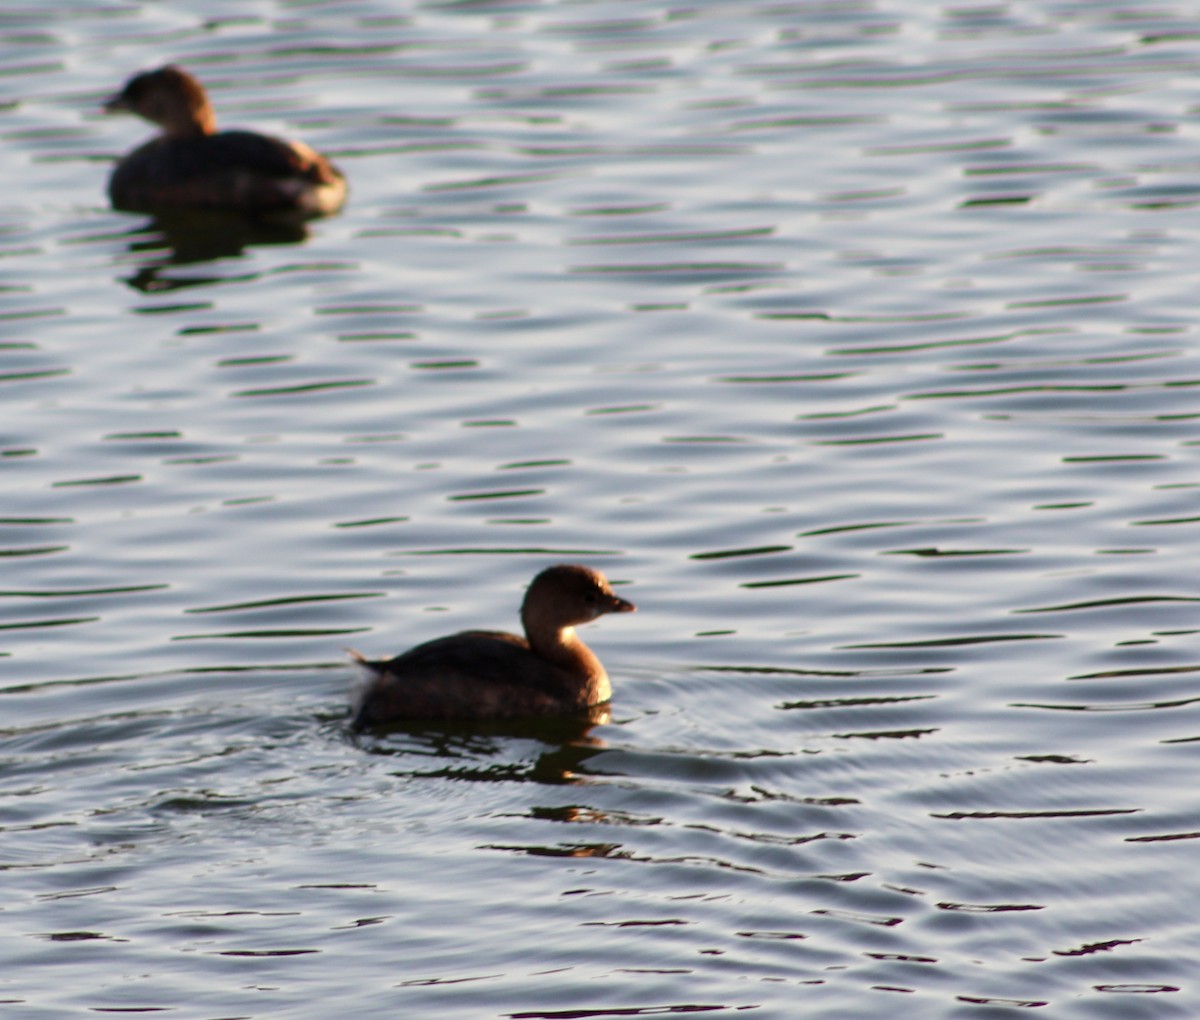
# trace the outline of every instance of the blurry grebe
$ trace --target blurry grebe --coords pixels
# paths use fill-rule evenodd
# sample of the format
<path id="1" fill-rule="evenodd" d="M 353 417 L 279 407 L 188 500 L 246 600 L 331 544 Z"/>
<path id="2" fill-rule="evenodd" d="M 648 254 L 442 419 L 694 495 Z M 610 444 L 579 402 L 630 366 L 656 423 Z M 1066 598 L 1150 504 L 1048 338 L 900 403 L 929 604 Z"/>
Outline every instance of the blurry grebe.
<path id="1" fill-rule="evenodd" d="M 317 216 L 334 212 L 345 202 L 346 179 L 330 162 L 305 145 L 246 131 L 217 131 L 215 115 L 203 87 L 184 70 L 171 65 L 136 75 L 104 105 L 107 112 L 130 111 L 160 126 L 164 132 L 120 160 L 109 179 L 109 195 L 114 207 L 138 212 L 174 208 L 202 208 L 254 213 L 287 211 Z"/>
<path id="2" fill-rule="evenodd" d="M 602 573 L 580 565 L 555 565 L 536 575 L 526 592 L 520 613 L 526 638 L 497 631 L 465 631 L 421 644 L 390 660 L 370 661 L 353 652 L 354 657 L 373 674 L 355 712 L 355 730 L 390 721 L 506 718 L 581 712 L 611 699 L 610 681 L 597 656 L 575 635 L 573 626 L 589 622 L 604 614 L 635 611 L 635 605 L 615 595 Z"/>

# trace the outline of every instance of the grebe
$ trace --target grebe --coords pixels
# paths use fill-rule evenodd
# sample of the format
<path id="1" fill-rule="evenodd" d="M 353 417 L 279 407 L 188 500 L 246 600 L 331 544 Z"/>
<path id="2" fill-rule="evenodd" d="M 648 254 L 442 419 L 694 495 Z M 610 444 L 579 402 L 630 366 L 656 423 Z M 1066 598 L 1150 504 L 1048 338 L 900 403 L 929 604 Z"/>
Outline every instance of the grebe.
<path id="1" fill-rule="evenodd" d="M 617 596 L 602 573 L 581 565 L 556 565 L 541 571 L 529 585 L 520 610 L 525 638 L 507 632 L 471 630 L 432 640 L 388 660 L 369 661 L 357 653 L 351 653 L 372 675 L 355 711 L 353 726 L 357 731 L 381 723 L 403 720 L 493 719 L 581 712 L 610 700 L 611 688 L 607 673 L 594 653 L 575 635 L 574 627 L 609 613 L 634 612 L 635 605 Z"/>
<path id="2" fill-rule="evenodd" d="M 313 216 L 336 212 L 344 202 L 347 190 L 344 175 L 325 158 L 305 145 L 247 131 L 217 131 L 215 113 L 202 86 L 194 77 L 173 64 L 135 75 L 105 105 L 106 112 L 130 111 L 160 126 L 163 132 L 118 161 L 109 181 L 109 197 L 118 209 L 149 212 L 174 208 L 220 209 L 250 214 L 287 212 Z"/>

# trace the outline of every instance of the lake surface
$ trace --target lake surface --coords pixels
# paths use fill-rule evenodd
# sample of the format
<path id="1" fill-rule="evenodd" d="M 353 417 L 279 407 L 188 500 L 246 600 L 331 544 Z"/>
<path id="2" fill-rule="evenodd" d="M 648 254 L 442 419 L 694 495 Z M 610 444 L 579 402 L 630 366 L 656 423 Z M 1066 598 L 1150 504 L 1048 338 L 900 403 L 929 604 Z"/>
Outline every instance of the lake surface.
<path id="1" fill-rule="evenodd" d="M 683 1015 L 844 1018 L 1192 1018 L 1200 1014 L 1196 852 L 1200 835 L 1200 332 L 1200 24 L 1194 5 L 1037 0 L 1026 2 L 388 2 L 50 0 L 0 9 L 0 494 L 0 999 L 6 1019 L 154 1012 L 177 1018 L 573 1018 Z M 611 719 L 348 732 L 356 676 L 343 649 L 381 656 L 456 628 L 511 627 L 527 580 L 557 560 L 600 567 L 640 609 L 586 629 L 616 686 Z M 225 222 L 163 223 L 110 210 L 103 190 L 111 162 L 150 134 L 147 124 L 98 112 L 125 77 L 171 59 L 206 81 L 223 122 L 301 138 L 335 158 L 352 182 L 347 210 L 297 236 L 242 234 Z"/>

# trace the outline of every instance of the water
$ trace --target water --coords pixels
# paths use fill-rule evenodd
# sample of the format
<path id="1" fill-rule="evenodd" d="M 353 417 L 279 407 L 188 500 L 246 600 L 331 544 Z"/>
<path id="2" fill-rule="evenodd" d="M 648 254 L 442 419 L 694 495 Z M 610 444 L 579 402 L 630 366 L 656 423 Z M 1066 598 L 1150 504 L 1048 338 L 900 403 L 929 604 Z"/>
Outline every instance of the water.
<path id="1" fill-rule="evenodd" d="M 599 1017 L 690 1014 L 789 1017 L 1193 1017 L 1200 1009 L 1195 911 L 1197 708 L 1197 453 L 1195 283 L 1200 45 L 1192 9 L 1136 3 L 456 3 L 50 3 L 1 10 L 0 474 L 0 863 L 1 998 L 7 1018 L 158 1012 L 179 1017 Z M 345 724 L 355 680 L 342 649 L 384 654 L 462 626 L 512 626 L 523 585 L 558 559 L 601 567 L 641 609 L 587 629 L 618 690 L 610 722 L 407 729 L 352 739 Z M 147 135 L 141 123 L 99 116 L 98 104 L 132 72 L 171 58 L 207 81 L 223 122 L 301 137 L 334 157 L 352 180 L 348 209 L 300 237 L 239 235 L 111 212 L 102 194 L 109 161 Z"/>

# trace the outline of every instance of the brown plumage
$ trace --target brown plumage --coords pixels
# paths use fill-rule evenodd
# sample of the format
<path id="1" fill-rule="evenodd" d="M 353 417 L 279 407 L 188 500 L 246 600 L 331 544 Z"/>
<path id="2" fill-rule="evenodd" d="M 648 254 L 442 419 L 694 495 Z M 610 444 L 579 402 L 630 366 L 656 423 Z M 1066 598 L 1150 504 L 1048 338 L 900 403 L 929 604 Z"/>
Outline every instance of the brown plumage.
<path id="1" fill-rule="evenodd" d="M 608 613 L 635 611 L 634 605 L 614 594 L 603 574 L 581 565 L 556 565 L 540 572 L 529 586 L 520 610 L 525 637 L 494 631 L 467 631 L 429 641 L 389 660 L 372 661 L 351 653 L 372 675 L 355 711 L 355 730 L 390 721 L 508 718 L 581 712 L 611 699 L 610 679 L 596 656 L 574 633 L 574 627 Z"/>
<path id="2" fill-rule="evenodd" d="M 245 131 L 217 131 L 215 114 L 200 82 L 180 68 L 170 65 L 134 76 L 104 107 L 109 112 L 130 111 L 161 127 L 163 132 L 118 161 L 109 181 L 109 196 L 115 208 L 136 211 L 153 211 L 177 208 L 219 209 L 250 214 L 289 212 L 312 216 L 333 213 L 343 205 L 347 191 L 344 176 L 328 160 L 303 144 Z"/>

